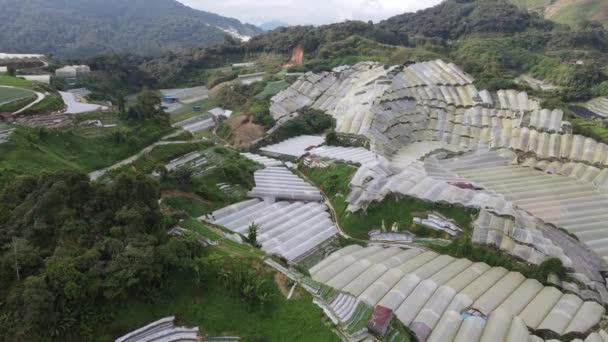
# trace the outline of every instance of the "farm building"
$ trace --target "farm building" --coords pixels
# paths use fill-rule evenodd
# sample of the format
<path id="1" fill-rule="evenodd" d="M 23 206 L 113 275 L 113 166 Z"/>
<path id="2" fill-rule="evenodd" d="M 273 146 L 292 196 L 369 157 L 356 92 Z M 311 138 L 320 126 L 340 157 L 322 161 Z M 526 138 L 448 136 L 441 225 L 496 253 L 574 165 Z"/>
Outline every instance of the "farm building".
<path id="1" fill-rule="evenodd" d="M 208 113 L 212 115 L 212 116 L 216 118 L 223 117 L 228 118 L 232 115 L 233 111 L 224 109 L 219 107 L 216 107 L 216 108 L 209 110 Z"/>
<path id="2" fill-rule="evenodd" d="M 62 68 L 56 70 L 55 75 L 60 78 L 74 78 L 90 73 L 90 67 L 85 65 L 69 65 Z"/>

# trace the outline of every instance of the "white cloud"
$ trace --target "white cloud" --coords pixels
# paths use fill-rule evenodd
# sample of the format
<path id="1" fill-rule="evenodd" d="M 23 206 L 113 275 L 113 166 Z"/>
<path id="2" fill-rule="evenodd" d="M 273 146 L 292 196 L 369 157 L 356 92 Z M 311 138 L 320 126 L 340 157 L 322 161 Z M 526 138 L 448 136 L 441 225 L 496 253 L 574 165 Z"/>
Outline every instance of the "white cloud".
<path id="1" fill-rule="evenodd" d="M 365 21 L 372 20 L 376 22 L 401 13 L 410 12 L 433 6 L 441 2 L 443 0 L 177 0 L 191 7 L 238 19 L 244 22 L 259 24 L 272 20 L 279 20 L 293 25 L 298 24 L 325 24 L 349 20 L 361 20 Z"/>

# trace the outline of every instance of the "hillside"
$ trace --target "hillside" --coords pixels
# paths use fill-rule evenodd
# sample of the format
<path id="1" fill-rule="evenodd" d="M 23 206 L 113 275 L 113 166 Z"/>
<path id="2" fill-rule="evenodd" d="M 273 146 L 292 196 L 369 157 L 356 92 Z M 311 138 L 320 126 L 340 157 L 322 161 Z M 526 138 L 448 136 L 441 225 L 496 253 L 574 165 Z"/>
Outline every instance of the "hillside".
<path id="1" fill-rule="evenodd" d="M 608 2 L 601 0 L 510 0 L 519 7 L 541 14 L 546 18 L 565 24 L 574 25 L 580 24 L 586 21 L 598 21 L 608 26 Z"/>
<path id="2" fill-rule="evenodd" d="M 51 53 L 60 58 L 72 58 L 112 52 L 126 52 L 143 55 L 156 55 L 163 52 L 208 45 L 222 41 L 227 33 L 240 38 L 250 37 L 263 31 L 253 25 L 243 24 L 237 20 L 202 11 L 195 10 L 181 4 L 174 0 L 136 0 L 132 1 L 110 0 L 101 2 L 94 0 L 0 0 L 0 51 L 7 52 Z"/>
<path id="3" fill-rule="evenodd" d="M 399 64 L 407 62 L 442 58 L 456 62 L 479 80 L 483 88 L 514 87 L 512 79 L 526 73 L 562 86 L 570 87 L 579 77 L 575 73 L 579 68 L 584 74 L 587 67 L 597 71 L 608 59 L 608 41 L 605 29 L 600 26 L 589 25 L 574 29 L 555 23 L 523 10 L 505 0 L 487 0 L 469 1 L 449 0 L 437 6 L 425 10 L 395 16 L 377 24 L 352 21 L 322 26 L 294 26 L 281 28 L 256 36 L 246 43 L 238 44 L 232 42 L 210 48 L 200 48 L 147 60 L 136 66 L 160 84 L 175 86 L 182 84 L 196 85 L 209 79 L 207 70 L 221 67 L 228 60 L 252 60 L 271 53 L 287 62 L 294 48 L 301 47 L 304 51 L 303 65 L 293 67 L 291 71 L 320 71 L 344 64 L 352 65 L 360 61 L 371 60 L 389 64 Z M 598 96 L 600 92 L 588 93 L 588 87 L 584 96 L 565 96 L 570 100 L 587 98 L 593 95 Z M 578 68 L 570 64 L 578 59 L 584 61 L 587 66 Z M 603 76 L 598 78 L 592 78 L 591 87 L 604 81 Z"/>

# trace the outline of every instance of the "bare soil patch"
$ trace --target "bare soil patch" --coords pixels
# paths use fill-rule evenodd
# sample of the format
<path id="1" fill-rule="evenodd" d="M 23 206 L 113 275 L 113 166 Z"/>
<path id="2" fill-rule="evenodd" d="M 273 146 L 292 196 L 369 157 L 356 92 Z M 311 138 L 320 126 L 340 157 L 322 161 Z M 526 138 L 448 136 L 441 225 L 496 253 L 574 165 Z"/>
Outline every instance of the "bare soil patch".
<path id="1" fill-rule="evenodd" d="M 263 136 L 265 131 L 263 126 L 253 123 L 253 114 L 248 114 L 244 115 L 235 116 L 231 117 L 228 121 L 233 133 L 233 144 L 238 147 L 247 147 L 254 141 L 259 138 Z"/>
<path id="2" fill-rule="evenodd" d="M 276 272 L 274 276 L 274 281 L 283 296 L 288 297 L 290 289 L 289 286 L 289 281 L 287 277 L 281 273 L 280 272 Z"/>
<path id="3" fill-rule="evenodd" d="M 301 65 L 303 63 L 304 55 L 304 50 L 302 46 L 297 46 L 297 47 L 293 49 L 291 58 L 290 61 L 284 66 L 287 68 Z"/>

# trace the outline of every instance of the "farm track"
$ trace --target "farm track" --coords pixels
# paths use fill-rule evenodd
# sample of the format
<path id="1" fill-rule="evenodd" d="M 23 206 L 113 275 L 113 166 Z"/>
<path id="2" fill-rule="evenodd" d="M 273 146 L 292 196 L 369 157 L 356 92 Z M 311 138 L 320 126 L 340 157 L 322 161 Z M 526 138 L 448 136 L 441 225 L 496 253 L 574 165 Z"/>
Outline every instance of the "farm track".
<path id="1" fill-rule="evenodd" d="M 39 92 L 31 91 L 36 94 L 37 98 L 37 99 L 26 106 L 17 111 L 12 113 L 12 115 L 16 115 L 21 113 L 41 102 L 47 97 L 43 94 Z M 4 86 L 0 85 L 0 88 L 21 89 L 23 88 L 21 88 L 9 86 Z"/>
<path id="2" fill-rule="evenodd" d="M 148 146 L 141 150 L 137 153 L 128 158 L 118 162 L 106 168 L 99 170 L 94 171 L 88 174 L 89 178 L 94 181 L 100 178 L 109 171 L 114 170 L 121 167 L 132 163 L 142 156 L 152 151 L 155 147 L 164 145 L 185 144 L 195 142 L 193 141 L 162 141 L 163 140 L 156 142 Z"/>

